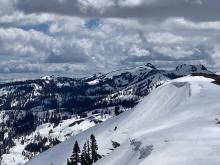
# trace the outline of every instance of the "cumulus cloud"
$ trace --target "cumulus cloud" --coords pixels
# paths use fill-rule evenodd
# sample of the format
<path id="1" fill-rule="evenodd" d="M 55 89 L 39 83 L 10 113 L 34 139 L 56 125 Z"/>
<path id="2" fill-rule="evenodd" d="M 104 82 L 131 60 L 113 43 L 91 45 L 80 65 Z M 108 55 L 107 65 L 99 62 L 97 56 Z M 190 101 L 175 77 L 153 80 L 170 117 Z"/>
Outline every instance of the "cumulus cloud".
<path id="1" fill-rule="evenodd" d="M 99 71 L 107 71 L 118 68 L 118 66 L 123 68 L 150 61 L 158 63 L 158 61 L 183 61 L 190 63 L 193 61 L 197 62 L 200 60 L 206 61 L 213 65 L 213 60 L 216 56 L 211 55 L 212 45 L 218 42 L 218 37 L 212 37 L 217 34 L 215 30 L 207 33 L 203 26 L 195 33 L 194 27 L 189 27 L 185 28 L 179 25 L 177 21 L 171 20 L 165 20 L 161 22 L 154 22 L 150 23 L 133 19 L 129 20 L 121 19 L 101 19 L 102 25 L 92 29 L 87 27 L 86 24 L 89 19 L 74 17 L 69 18 L 64 18 L 58 21 L 50 22 L 48 29 L 48 34 L 34 30 L 24 30 L 20 28 L 0 28 L 1 51 L 0 54 L 4 61 L 13 60 L 18 62 L 17 66 L 20 64 L 19 59 L 23 58 L 25 61 L 24 69 L 18 67 L 12 68 L 5 67 L 6 64 L 11 65 L 5 62 L 4 68 L 4 72 L 24 72 L 22 71 L 39 73 L 42 72 L 56 73 L 64 74 L 68 72 L 74 71 L 72 65 L 76 65 L 80 68 L 88 68 L 88 73 Z M 82 75 L 86 74 L 85 69 L 82 69 Z M 180 33 L 178 27 L 182 29 Z M 48 67 L 56 65 L 56 67 Z M 39 68 L 46 68 L 45 70 Z"/>
<path id="2" fill-rule="evenodd" d="M 10 0 L 12 1 L 0 0 L 0 75 L 38 75 L 53 74 L 71 76 L 83 76 L 98 72 L 105 72 L 116 69 L 139 65 L 147 62 L 151 62 L 157 66 L 163 68 L 169 68 L 182 63 L 196 64 L 201 63 L 205 64 L 212 69 L 216 70 L 220 69 L 220 34 L 220 15 L 218 7 L 220 4 L 220 0 L 181 0 L 177 1 L 171 0 L 78 0 L 74 1 L 70 0 Z"/>

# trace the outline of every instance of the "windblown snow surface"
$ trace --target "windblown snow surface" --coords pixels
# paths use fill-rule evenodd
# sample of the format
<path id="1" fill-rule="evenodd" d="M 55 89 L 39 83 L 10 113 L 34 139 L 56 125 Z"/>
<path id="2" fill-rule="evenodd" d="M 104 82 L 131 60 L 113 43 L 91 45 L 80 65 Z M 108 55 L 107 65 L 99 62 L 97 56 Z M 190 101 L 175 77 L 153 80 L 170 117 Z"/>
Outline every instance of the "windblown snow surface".
<path id="1" fill-rule="evenodd" d="M 67 158 L 70 157 L 75 140 L 79 142 L 81 147 L 88 137 L 93 133 L 96 137 L 99 147 L 99 153 L 105 156 L 95 164 L 98 165 L 184 165 L 220 165 L 220 126 L 216 123 L 216 119 L 220 117 L 220 87 L 210 82 L 213 80 L 201 77 L 188 77 L 178 79 L 171 81 L 156 89 L 150 94 L 142 100 L 142 102 L 133 109 L 96 126 L 91 128 L 39 155 L 27 163 L 27 165 L 66 165 Z M 119 142 L 122 145 L 113 151 L 109 150 L 112 148 L 111 140 Z M 116 132 L 113 130 L 117 126 Z"/>

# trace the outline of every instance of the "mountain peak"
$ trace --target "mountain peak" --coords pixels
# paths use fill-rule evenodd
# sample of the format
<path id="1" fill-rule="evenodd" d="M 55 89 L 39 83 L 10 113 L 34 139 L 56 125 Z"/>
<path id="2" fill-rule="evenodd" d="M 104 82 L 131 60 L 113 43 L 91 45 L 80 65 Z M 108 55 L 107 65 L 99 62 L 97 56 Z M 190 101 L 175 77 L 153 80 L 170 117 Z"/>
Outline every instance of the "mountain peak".
<path id="1" fill-rule="evenodd" d="M 199 71 L 208 71 L 208 69 L 203 65 L 202 64 L 194 65 L 180 64 L 182 65 L 180 65 L 176 67 L 176 71 L 194 71 L 192 72 Z"/>
<path id="2" fill-rule="evenodd" d="M 150 68 L 153 69 L 158 69 L 153 65 L 154 64 L 149 63 L 145 64 L 145 66 Z"/>
<path id="3" fill-rule="evenodd" d="M 52 75 L 48 76 L 44 76 L 40 78 L 43 80 L 51 80 L 57 77 L 53 76 L 55 75 Z"/>

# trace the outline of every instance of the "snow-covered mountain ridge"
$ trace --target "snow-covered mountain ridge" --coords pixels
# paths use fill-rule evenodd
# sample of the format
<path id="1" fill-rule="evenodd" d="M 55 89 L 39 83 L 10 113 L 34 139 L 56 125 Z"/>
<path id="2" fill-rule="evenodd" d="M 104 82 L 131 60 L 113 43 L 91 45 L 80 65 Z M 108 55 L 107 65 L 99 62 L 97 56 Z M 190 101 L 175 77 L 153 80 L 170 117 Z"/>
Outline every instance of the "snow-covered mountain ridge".
<path id="1" fill-rule="evenodd" d="M 99 165 L 144 165 L 148 164 L 155 165 L 199 165 L 204 164 L 219 165 L 220 161 L 219 153 L 220 145 L 220 127 L 216 124 L 216 120 L 220 118 L 220 104 L 219 100 L 220 96 L 220 86 L 212 83 L 212 79 L 197 76 L 195 77 L 188 76 L 168 82 L 154 90 L 139 103 L 133 110 L 125 112 L 118 116 L 110 119 L 105 122 L 100 124 L 81 133 L 45 152 L 37 156 L 25 165 L 36 165 L 40 164 L 49 165 L 66 165 L 66 161 L 70 156 L 72 151 L 73 145 L 76 139 L 81 146 L 92 133 L 96 136 L 99 147 L 99 153 L 106 156 L 94 164 Z M 116 150 L 110 151 L 112 147 L 111 140 L 117 141 L 121 145 Z M 113 129 L 117 126 L 117 130 Z"/>
<path id="2" fill-rule="evenodd" d="M 64 77 L 45 76 L 35 80 L 29 80 L 15 81 L 8 83 L 0 84 L 0 161 L 3 156 L 2 163 L 13 165 L 22 164 L 37 154 L 52 147 L 59 142 L 61 142 L 78 133 L 101 122 L 114 115 L 133 107 L 154 89 L 166 82 L 173 79 L 194 73 L 212 73 L 201 65 L 180 65 L 175 69 L 170 71 L 158 69 L 150 63 L 145 65 L 133 68 L 123 69 L 104 74 L 100 73 L 88 78 L 77 79 Z M 77 122 L 70 126 L 68 125 L 70 121 Z M 77 121 L 75 116 L 78 116 Z"/>
<path id="3" fill-rule="evenodd" d="M 140 97 L 145 96 L 154 88 L 160 85 L 165 81 L 194 73 L 211 73 L 202 65 L 180 65 L 174 70 L 169 71 L 158 69 L 150 63 L 143 66 L 133 68 L 117 70 L 106 74 L 97 74 L 91 77 L 79 79 L 63 77 L 47 76 L 34 80 L 17 81 L 3 84 L 0 84 L 0 110 L 36 110 L 47 110 L 61 108 L 67 111 L 84 112 L 92 109 L 103 108 L 110 106 L 124 106 L 127 108 L 133 107 L 138 101 Z"/>

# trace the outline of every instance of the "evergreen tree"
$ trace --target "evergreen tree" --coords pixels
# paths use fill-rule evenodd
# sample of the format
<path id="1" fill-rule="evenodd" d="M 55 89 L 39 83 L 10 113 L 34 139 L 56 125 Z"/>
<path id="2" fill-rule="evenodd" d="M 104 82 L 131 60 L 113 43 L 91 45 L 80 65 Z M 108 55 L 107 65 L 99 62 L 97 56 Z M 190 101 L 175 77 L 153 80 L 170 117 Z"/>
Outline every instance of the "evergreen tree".
<path id="1" fill-rule="evenodd" d="M 120 113 L 120 111 L 118 110 L 120 110 L 119 106 L 116 106 L 114 112 L 117 117 Z"/>
<path id="2" fill-rule="evenodd" d="M 86 158 L 88 165 L 91 165 L 92 164 L 91 153 L 90 142 L 88 139 L 87 144 L 87 157 Z"/>
<path id="3" fill-rule="evenodd" d="M 78 165 L 79 162 L 80 164 L 80 150 L 77 140 L 74 145 L 73 152 L 69 162 L 66 163 L 69 165 Z"/>
<path id="4" fill-rule="evenodd" d="M 101 156 L 97 153 L 98 149 L 98 146 L 94 135 L 93 134 L 90 136 L 91 144 L 91 155 L 92 163 L 96 162 L 97 160 L 101 158 Z"/>
<path id="5" fill-rule="evenodd" d="M 81 165 L 88 165 L 88 159 L 87 161 L 88 156 L 87 149 L 87 143 L 85 143 L 83 147 L 82 153 L 81 156 Z"/>

